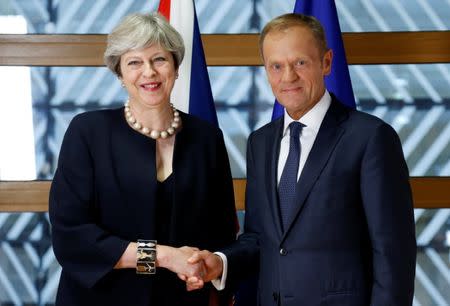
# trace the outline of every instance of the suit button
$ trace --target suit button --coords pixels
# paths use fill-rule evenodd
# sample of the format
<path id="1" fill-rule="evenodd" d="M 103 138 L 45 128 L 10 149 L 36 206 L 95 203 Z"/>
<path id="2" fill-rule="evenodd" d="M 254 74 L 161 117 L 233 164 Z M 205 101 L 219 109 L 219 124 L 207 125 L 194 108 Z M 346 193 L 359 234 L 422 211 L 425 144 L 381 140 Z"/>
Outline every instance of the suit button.
<path id="1" fill-rule="evenodd" d="M 276 303 L 278 300 L 278 293 L 274 292 L 273 293 L 273 299 Z"/>
<path id="2" fill-rule="evenodd" d="M 279 252 L 280 254 L 280 255 L 284 256 L 287 255 L 287 250 L 285 248 L 281 248 Z"/>

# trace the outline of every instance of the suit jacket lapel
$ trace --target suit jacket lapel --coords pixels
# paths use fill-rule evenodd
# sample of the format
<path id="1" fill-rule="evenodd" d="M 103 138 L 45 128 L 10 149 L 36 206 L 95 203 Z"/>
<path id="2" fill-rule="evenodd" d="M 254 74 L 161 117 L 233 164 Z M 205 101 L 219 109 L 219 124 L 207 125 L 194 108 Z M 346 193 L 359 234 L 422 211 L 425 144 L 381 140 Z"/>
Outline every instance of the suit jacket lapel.
<path id="1" fill-rule="evenodd" d="M 265 151 L 267 158 L 267 164 L 262 166 L 266 168 L 266 189 L 268 193 L 268 196 L 271 213 L 278 237 L 282 237 L 282 231 L 281 218 L 279 210 L 277 190 L 277 177 L 278 159 L 280 147 L 281 140 L 283 131 L 283 115 L 282 117 L 273 122 L 272 129 L 266 134 L 265 145 L 266 146 Z"/>
<path id="2" fill-rule="evenodd" d="M 303 170 L 296 187 L 296 203 L 297 207 L 283 236 L 283 240 L 285 239 L 294 222 L 299 216 L 304 206 L 309 193 L 315 184 L 339 140 L 344 133 L 344 129 L 340 124 L 347 116 L 347 112 L 346 108 L 333 98 L 331 105 L 325 116 L 307 160 L 304 166 Z"/>

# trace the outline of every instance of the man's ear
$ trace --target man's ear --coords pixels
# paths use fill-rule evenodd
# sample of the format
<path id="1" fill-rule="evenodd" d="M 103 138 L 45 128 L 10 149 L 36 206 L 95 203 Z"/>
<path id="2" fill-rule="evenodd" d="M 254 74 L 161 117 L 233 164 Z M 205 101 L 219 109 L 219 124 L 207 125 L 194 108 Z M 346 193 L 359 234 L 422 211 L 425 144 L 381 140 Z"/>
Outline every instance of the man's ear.
<path id="1" fill-rule="evenodd" d="M 322 62 L 323 75 L 325 76 L 330 74 L 331 72 L 332 61 L 333 57 L 333 53 L 331 49 L 327 50 L 329 51 L 326 51 L 323 57 Z"/>

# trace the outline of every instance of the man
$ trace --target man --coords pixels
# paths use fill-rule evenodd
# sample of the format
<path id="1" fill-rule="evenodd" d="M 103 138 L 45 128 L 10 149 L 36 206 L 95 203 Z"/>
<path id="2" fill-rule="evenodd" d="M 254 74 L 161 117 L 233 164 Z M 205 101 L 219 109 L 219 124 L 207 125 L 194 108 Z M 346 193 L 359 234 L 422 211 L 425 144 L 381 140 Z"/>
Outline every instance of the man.
<path id="1" fill-rule="evenodd" d="M 323 28 L 314 17 L 296 14 L 288 14 L 277 17 L 267 24 L 261 33 L 260 48 L 269 82 L 277 99 L 285 108 L 284 116 L 252 133 L 248 139 L 247 162 L 246 214 L 244 232 L 230 248 L 223 250 L 224 268 L 218 256 L 202 250 L 190 259 L 192 263 L 203 260 L 209 271 L 203 281 L 225 276 L 228 283 L 241 278 L 256 266 L 259 270 L 258 299 L 262 306 L 335 305 L 411 305 L 413 299 L 416 247 L 412 199 L 407 168 L 398 136 L 391 127 L 379 119 L 344 106 L 325 88 L 324 77 L 330 73 L 333 53 L 327 47 Z"/>

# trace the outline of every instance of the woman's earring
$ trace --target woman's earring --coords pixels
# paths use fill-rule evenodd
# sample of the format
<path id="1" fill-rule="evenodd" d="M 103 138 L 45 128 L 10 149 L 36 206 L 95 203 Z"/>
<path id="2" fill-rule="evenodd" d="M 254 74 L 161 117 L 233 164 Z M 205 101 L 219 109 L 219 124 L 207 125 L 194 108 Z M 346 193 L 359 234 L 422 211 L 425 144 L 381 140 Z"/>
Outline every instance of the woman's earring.
<path id="1" fill-rule="evenodd" d="M 120 82 L 121 87 L 124 88 L 125 88 L 125 84 L 122 77 L 118 77 L 118 79 Z"/>

